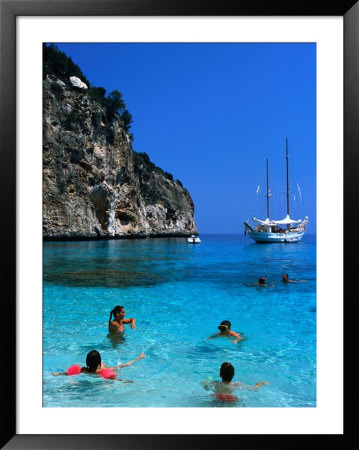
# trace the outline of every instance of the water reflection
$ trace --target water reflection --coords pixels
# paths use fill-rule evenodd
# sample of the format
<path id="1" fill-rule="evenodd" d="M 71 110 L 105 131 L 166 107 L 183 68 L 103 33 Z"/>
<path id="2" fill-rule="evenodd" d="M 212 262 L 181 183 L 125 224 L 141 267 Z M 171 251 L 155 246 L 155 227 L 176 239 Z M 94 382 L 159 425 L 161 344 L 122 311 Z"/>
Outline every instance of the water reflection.
<path id="1" fill-rule="evenodd" d="M 122 345 L 126 343 L 126 338 L 123 336 L 117 335 L 107 334 L 107 338 L 111 345 L 113 349 L 117 349 Z"/>

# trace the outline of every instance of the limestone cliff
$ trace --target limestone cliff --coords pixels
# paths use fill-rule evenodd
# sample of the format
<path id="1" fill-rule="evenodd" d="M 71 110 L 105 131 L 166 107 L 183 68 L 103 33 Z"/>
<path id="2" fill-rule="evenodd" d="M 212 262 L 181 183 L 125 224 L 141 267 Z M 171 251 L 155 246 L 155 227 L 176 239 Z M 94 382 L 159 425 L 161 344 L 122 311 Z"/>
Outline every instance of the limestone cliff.
<path id="1" fill-rule="evenodd" d="M 145 153 L 138 153 L 133 150 L 130 137 L 119 115 L 109 115 L 105 107 L 90 98 L 86 89 L 62 81 L 53 76 L 47 76 L 43 84 L 43 239 L 100 238 L 162 236 L 184 236 L 198 232 L 193 216 L 194 205 L 190 195 L 180 182 L 153 164 Z"/>

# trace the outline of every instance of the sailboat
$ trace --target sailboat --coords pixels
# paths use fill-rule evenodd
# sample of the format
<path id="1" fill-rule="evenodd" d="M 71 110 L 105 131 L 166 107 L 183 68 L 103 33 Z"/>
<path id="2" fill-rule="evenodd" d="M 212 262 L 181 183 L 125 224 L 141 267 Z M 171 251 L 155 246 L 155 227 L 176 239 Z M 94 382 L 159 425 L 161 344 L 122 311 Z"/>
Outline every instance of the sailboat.
<path id="1" fill-rule="evenodd" d="M 252 239 L 258 243 L 295 243 L 301 241 L 306 231 L 306 227 L 309 222 L 307 215 L 302 222 L 302 219 L 295 220 L 291 219 L 289 209 L 289 174 L 288 151 L 288 139 L 286 139 L 286 174 L 287 184 L 286 189 L 287 211 L 286 217 L 281 220 L 272 220 L 270 217 L 269 200 L 272 195 L 269 187 L 268 164 L 268 158 L 266 161 L 266 168 L 267 188 L 266 192 L 267 206 L 267 217 L 264 221 L 253 217 L 253 221 L 258 223 L 254 226 L 251 226 L 248 222 L 244 222 L 245 230 L 245 234 L 248 234 Z"/>

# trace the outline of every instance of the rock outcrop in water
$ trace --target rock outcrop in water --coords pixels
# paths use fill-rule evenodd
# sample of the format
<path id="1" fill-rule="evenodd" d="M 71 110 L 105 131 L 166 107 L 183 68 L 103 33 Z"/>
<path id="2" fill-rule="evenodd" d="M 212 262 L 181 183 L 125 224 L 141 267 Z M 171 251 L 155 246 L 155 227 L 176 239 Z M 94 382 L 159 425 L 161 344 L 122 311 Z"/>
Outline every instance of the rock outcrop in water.
<path id="1" fill-rule="evenodd" d="M 118 114 L 109 115 L 105 107 L 90 98 L 86 89 L 62 81 L 54 76 L 47 76 L 43 84 L 43 239 L 61 239 L 162 236 L 184 236 L 198 232 L 193 216 L 194 205 L 189 193 L 178 180 L 154 165 L 145 153 L 137 153 L 132 148 L 130 136 Z"/>

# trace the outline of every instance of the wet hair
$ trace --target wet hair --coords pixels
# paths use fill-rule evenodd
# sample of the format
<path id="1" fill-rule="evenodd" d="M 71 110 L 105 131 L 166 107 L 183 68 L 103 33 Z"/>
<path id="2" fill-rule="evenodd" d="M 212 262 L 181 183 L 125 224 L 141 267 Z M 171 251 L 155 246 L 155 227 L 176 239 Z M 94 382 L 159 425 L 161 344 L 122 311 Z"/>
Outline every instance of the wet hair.
<path id="1" fill-rule="evenodd" d="M 220 370 L 220 374 L 219 374 L 222 379 L 222 381 L 230 382 L 233 378 L 235 373 L 235 370 L 232 364 L 228 362 L 225 362 L 221 365 Z"/>
<path id="2" fill-rule="evenodd" d="M 230 330 L 231 328 L 231 322 L 227 320 L 223 320 L 218 327 L 219 330 L 223 332 L 223 331 Z"/>
<path id="3" fill-rule="evenodd" d="M 113 315 L 115 318 L 115 316 L 117 312 L 121 312 L 122 308 L 123 310 L 124 308 L 125 307 L 118 305 L 114 307 L 112 311 L 111 309 L 109 320 L 109 325 L 110 323 Z"/>
<path id="4" fill-rule="evenodd" d="M 288 274 L 283 274 L 282 278 L 288 278 Z"/>
<path id="5" fill-rule="evenodd" d="M 260 277 L 259 280 L 259 284 L 264 284 L 266 280 L 265 277 Z"/>
<path id="6" fill-rule="evenodd" d="M 86 364 L 88 371 L 94 373 L 98 368 L 100 364 L 101 366 L 101 358 L 100 353 L 96 350 L 91 350 L 87 355 L 86 360 Z"/>

